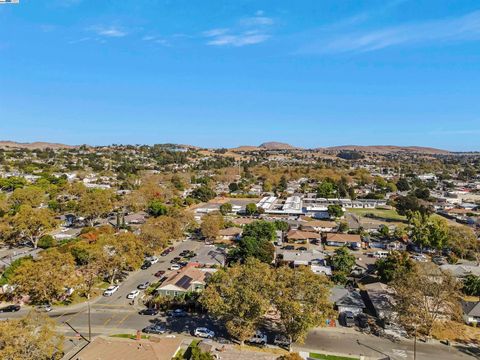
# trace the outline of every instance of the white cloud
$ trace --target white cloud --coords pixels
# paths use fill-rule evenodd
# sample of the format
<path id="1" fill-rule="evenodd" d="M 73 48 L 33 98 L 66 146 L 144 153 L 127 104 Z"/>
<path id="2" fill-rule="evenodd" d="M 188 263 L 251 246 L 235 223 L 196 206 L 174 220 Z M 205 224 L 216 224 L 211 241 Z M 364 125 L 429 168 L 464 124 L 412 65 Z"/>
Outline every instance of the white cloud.
<path id="1" fill-rule="evenodd" d="M 163 37 L 150 35 L 147 35 L 142 38 L 143 41 L 145 41 L 160 44 L 166 46 L 171 46 L 170 41 Z"/>
<path id="2" fill-rule="evenodd" d="M 255 13 L 255 16 L 241 19 L 231 28 L 216 28 L 202 32 L 202 36 L 208 38 L 206 44 L 212 46 L 230 46 L 239 47 L 257 44 L 267 41 L 271 36 L 268 30 L 269 27 L 274 24 L 274 19 L 265 16 L 263 11 L 260 10 Z"/>
<path id="3" fill-rule="evenodd" d="M 366 32 L 353 32 L 337 35 L 332 38 L 326 38 L 314 41 L 302 48 L 299 52 L 308 53 L 331 53 L 354 52 L 365 52 L 377 50 L 394 46 L 403 45 L 427 43 L 450 42 L 480 40 L 480 11 L 476 11 L 460 17 L 440 20 L 435 20 L 384 28 Z"/>
<path id="4" fill-rule="evenodd" d="M 96 33 L 96 34 L 100 36 L 107 37 L 119 38 L 128 35 L 128 33 L 122 29 L 118 27 L 114 26 L 94 26 L 87 29 Z"/>

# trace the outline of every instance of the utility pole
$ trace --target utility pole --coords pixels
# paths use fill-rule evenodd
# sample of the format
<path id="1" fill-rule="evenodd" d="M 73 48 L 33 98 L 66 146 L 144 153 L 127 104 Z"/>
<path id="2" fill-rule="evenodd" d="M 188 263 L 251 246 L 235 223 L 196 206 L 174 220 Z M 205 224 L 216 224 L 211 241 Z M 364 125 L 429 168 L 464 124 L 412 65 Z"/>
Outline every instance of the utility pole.
<path id="1" fill-rule="evenodd" d="M 415 325 L 414 343 L 414 360 L 416 360 L 416 352 L 417 336 L 417 325 Z"/>
<path id="2" fill-rule="evenodd" d="M 91 314 L 90 299 L 90 295 L 89 293 L 87 298 L 88 312 L 88 340 L 91 341 Z"/>

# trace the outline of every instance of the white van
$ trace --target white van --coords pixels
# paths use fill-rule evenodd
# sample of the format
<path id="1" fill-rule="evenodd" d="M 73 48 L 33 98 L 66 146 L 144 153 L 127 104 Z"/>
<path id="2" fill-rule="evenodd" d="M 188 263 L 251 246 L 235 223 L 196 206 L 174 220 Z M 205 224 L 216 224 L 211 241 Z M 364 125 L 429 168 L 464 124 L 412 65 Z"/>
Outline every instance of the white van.
<path id="1" fill-rule="evenodd" d="M 388 256 L 389 252 L 387 251 L 376 251 L 373 253 L 373 257 L 376 258 L 386 258 Z"/>

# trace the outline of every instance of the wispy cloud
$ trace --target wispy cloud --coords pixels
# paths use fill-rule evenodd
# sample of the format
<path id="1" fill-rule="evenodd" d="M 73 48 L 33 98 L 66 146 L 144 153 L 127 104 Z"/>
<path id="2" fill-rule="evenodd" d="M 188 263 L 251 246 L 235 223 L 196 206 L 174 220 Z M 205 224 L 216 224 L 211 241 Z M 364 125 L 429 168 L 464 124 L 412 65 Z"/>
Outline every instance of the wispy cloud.
<path id="1" fill-rule="evenodd" d="M 394 46 L 415 44 L 480 40 L 480 11 L 476 11 L 459 17 L 454 18 L 421 22 L 383 28 L 366 32 L 353 32 L 338 34 L 333 37 L 316 40 L 303 47 L 299 52 L 308 53 L 333 53 L 356 52 L 369 52 Z"/>
<path id="2" fill-rule="evenodd" d="M 257 11 L 254 16 L 243 18 L 238 21 L 232 28 L 216 28 L 205 31 L 201 35 L 207 39 L 206 44 L 212 46 L 228 46 L 239 47 L 257 44 L 267 41 L 271 36 L 268 29 L 275 23 L 273 19 L 264 15 L 264 11 Z"/>
<path id="3" fill-rule="evenodd" d="M 165 46 L 171 46 L 171 44 L 169 40 L 167 38 L 159 36 L 153 35 L 147 35 L 142 38 L 143 42 L 144 41 L 162 45 Z"/>
<path id="4" fill-rule="evenodd" d="M 105 26 L 101 25 L 99 26 L 92 26 L 88 28 L 88 30 L 93 32 L 100 36 L 113 38 L 117 38 L 124 37 L 128 35 L 128 32 L 116 26 Z"/>

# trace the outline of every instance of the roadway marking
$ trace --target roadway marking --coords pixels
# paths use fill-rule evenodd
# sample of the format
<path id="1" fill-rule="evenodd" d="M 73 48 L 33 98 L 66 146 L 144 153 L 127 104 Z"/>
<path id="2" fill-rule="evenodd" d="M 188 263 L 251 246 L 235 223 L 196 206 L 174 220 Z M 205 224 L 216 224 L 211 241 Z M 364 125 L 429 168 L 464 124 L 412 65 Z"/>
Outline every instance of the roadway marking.
<path id="1" fill-rule="evenodd" d="M 407 358 L 408 356 L 405 350 L 399 349 L 392 349 L 393 354 L 396 356 L 404 358 Z"/>
<path id="2" fill-rule="evenodd" d="M 132 315 L 130 314 L 128 314 L 124 316 L 117 324 L 117 326 L 119 326 L 130 316 Z"/>
<path id="3" fill-rule="evenodd" d="M 107 319 L 103 324 L 103 326 L 104 326 L 108 325 L 113 318 L 114 317 L 111 317 Z"/>

